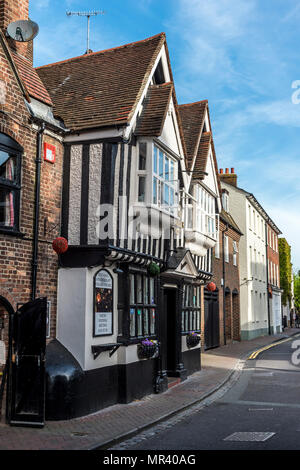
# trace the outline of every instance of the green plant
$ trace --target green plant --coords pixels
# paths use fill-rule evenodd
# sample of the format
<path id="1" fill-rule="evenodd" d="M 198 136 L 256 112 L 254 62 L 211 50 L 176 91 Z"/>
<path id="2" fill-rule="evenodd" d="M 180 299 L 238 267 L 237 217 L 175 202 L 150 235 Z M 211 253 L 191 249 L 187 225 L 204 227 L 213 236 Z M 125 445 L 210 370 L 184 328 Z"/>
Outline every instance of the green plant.
<path id="1" fill-rule="evenodd" d="M 148 272 L 151 276 L 155 276 L 159 274 L 160 272 L 160 267 L 157 263 L 153 262 L 151 262 L 148 266 Z"/>
<path id="2" fill-rule="evenodd" d="M 278 241 L 279 253 L 280 275 L 280 286 L 283 290 L 282 299 L 282 304 L 287 306 L 287 301 L 291 301 L 292 294 L 291 289 L 292 274 L 291 253 L 291 248 L 287 242 L 285 238 L 279 238 Z"/>

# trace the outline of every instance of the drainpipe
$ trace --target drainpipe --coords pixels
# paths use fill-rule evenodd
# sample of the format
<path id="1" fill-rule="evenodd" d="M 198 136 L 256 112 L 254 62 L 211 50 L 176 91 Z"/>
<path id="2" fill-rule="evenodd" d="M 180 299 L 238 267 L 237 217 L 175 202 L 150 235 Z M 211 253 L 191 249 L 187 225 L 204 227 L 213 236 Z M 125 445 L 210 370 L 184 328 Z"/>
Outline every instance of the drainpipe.
<path id="1" fill-rule="evenodd" d="M 226 315 L 225 296 L 225 233 L 227 233 L 229 228 L 228 223 L 226 223 L 226 227 L 225 231 L 222 232 L 222 236 L 223 254 L 223 327 L 224 341 L 224 345 L 226 345 Z"/>
<path id="2" fill-rule="evenodd" d="M 265 223 L 265 238 L 266 258 L 266 279 L 267 299 L 267 303 L 268 323 L 268 334 L 271 335 L 270 315 L 270 304 L 268 288 L 269 280 L 268 260 L 268 240 L 267 235 L 268 237 L 267 230 L 267 223 Z"/>
<path id="3" fill-rule="evenodd" d="M 43 134 L 45 130 L 45 124 L 43 121 L 37 135 L 37 150 L 35 164 L 36 162 L 36 171 L 35 194 L 34 221 L 33 247 L 32 268 L 32 294 L 31 296 L 32 300 L 35 300 L 36 296 L 37 272 L 38 268 L 38 247 L 39 225 L 40 201 L 40 186 L 41 174 L 42 152 L 42 146 Z"/>

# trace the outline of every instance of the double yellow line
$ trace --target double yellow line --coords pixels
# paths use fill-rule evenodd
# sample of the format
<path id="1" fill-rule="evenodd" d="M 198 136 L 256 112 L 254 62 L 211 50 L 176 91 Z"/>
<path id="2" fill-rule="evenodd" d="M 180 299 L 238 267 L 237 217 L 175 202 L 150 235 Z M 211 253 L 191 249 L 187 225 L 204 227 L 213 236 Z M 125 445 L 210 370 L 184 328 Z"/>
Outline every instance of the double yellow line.
<path id="1" fill-rule="evenodd" d="M 299 334 L 297 334 L 288 338 L 272 343 L 257 350 L 251 353 L 248 359 L 256 359 L 259 354 L 271 348 L 279 345 L 292 340 L 297 337 L 300 336 L 300 332 Z"/>

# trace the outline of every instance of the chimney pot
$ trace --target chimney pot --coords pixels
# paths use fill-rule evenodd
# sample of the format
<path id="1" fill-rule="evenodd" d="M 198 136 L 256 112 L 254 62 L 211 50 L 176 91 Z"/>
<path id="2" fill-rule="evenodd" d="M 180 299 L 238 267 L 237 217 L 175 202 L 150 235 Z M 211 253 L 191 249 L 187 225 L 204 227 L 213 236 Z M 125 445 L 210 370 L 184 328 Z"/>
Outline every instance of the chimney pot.
<path id="1" fill-rule="evenodd" d="M 229 174 L 229 168 L 226 168 L 225 171 L 226 174 Z"/>
<path id="2" fill-rule="evenodd" d="M 231 168 L 231 174 L 234 174 L 234 168 Z"/>
<path id="3" fill-rule="evenodd" d="M 223 174 L 223 168 L 220 168 L 220 174 Z"/>

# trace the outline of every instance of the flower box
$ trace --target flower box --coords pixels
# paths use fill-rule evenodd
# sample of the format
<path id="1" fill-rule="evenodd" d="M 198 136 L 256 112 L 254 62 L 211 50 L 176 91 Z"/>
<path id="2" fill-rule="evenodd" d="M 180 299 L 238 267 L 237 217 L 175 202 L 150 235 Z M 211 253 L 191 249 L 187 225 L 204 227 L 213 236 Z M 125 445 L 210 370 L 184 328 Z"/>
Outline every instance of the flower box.
<path id="1" fill-rule="evenodd" d="M 189 349 L 197 346 L 200 342 L 200 335 L 199 335 L 195 333 L 191 333 L 187 335 L 186 336 L 186 342 L 187 346 Z"/>
<path id="2" fill-rule="evenodd" d="M 137 351 L 138 357 L 141 359 L 149 359 L 156 355 L 157 351 L 158 351 L 158 347 L 156 342 L 149 340 L 145 340 L 138 344 Z"/>

